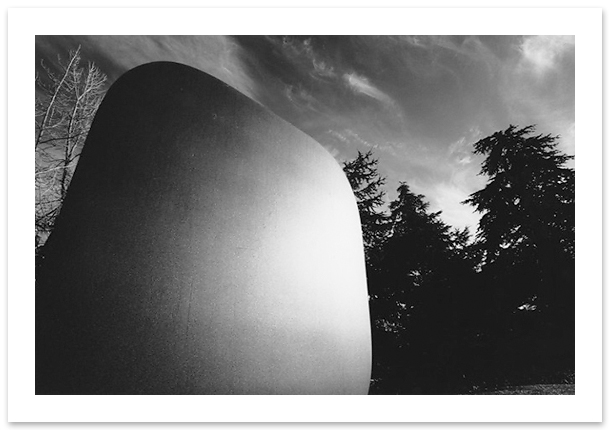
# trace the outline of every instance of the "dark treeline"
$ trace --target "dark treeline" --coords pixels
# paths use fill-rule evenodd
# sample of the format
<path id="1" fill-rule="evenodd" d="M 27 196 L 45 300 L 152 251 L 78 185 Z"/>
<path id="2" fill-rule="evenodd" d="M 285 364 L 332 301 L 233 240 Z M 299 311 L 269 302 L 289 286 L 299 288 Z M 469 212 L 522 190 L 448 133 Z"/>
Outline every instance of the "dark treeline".
<path id="1" fill-rule="evenodd" d="M 405 182 L 399 184 L 397 198 L 384 208 L 384 179 L 378 173 L 376 160 L 370 151 L 342 165 L 355 193 L 361 218 L 366 259 L 373 338 L 373 367 L 370 394 L 449 394 L 482 392 L 509 385 L 574 382 L 575 337 L 574 276 L 574 170 L 564 166 L 571 157 L 557 151 L 558 137 L 534 134 L 534 126 L 522 128 L 511 126 L 475 143 L 474 152 L 485 157 L 480 173 L 488 178 L 485 188 L 470 195 L 465 202 L 482 214 L 476 234 L 450 227 L 440 219 L 440 212 L 431 212 L 424 196 L 414 193 Z"/>

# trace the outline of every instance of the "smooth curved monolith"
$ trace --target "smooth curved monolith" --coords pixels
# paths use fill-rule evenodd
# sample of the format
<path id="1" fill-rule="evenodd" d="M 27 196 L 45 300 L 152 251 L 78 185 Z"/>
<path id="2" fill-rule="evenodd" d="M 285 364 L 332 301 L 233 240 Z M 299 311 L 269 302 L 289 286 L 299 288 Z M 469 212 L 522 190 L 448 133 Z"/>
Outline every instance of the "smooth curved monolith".
<path id="1" fill-rule="evenodd" d="M 358 212 L 351 189 L 338 164 L 317 142 L 232 88 L 205 73 L 183 65 L 162 62 L 144 65 L 127 72 L 111 87 L 97 112 L 54 231 L 46 244 L 42 266 L 37 270 L 36 301 L 36 394 L 367 394 L 371 365 L 371 343 L 363 250 Z"/>

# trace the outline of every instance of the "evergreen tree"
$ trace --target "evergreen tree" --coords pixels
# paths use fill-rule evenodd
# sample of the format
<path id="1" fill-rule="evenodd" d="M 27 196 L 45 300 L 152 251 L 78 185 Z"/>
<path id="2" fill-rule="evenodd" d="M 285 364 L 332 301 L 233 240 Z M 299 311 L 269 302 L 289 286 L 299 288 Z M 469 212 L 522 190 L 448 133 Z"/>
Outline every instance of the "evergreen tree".
<path id="1" fill-rule="evenodd" d="M 469 239 L 468 230 L 454 231 L 440 219 L 440 212 L 430 212 L 423 195 L 412 192 L 406 183 L 401 183 L 398 189 L 398 196 L 390 205 L 390 234 L 383 247 L 383 258 L 369 282 L 371 297 L 371 311 L 373 318 L 373 344 L 376 367 L 372 374 L 383 381 L 382 391 L 397 393 L 449 393 L 464 390 L 464 377 L 469 361 L 470 349 L 468 345 L 472 332 L 469 320 L 474 314 L 469 313 L 473 270 L 466 256 Z"/>
<path id="2" fill-rule="evenodd" d="M 482 253 L 480 278 L 491 301 L 486 305 L 490 310 L 485 330 L 492 341 L 487 345 L 489 350 L 496 350 L 489 358 L 497 378 L 500 374 L 513 383 L 526 383 L 557 380 L 558 374 L 574 372 L 574 246 L 575 218 L 574 170 L 564 165 L 574 157 L 563 154 L 557 149 L 558 136 L 535 134 L 534 126 L 520 128 L 512 125 L 505 130 L 497 132 L 475 143 L 474 153 L 486 156 L 480 173 L 489 177 L 486 187 L 472 194 L 465 202 L 474 206 L 477 211 L 483 214 L 478 227 L 476 246 Z"/>
<path id="3" fill-rule="evenodd" d="M 360 216 L 365 253 L 367 264 L 370 268 L 373 259 L 379 258 L 380 247 L 387 236 L 387 216 L 383 210 L 385 192 L 381 188 L 385 183 L 385 179 L 379 175 L 377 168 L 378 160 L 373 157 L 372 150 L 363 154 L 359 151 L 356 159 L 343 163 L 343 169 L 355 195 Z"/>
<path id="4" fill-rule="evenodd" d="M 574 267 L 574 187 L 575 179 L 574 170 L 563 165 L 573 157 L 561 153 L 557 150 L 558 138 L 550 135 L 534 135 L 534 126 L 519 128 L 511 125 L 507 130 L 498 132 L 475 143 L 474 153 L 487 156 L 482 165 L 481 174 L 488 176 L 489 180 L 485 188 L 472 194 L 465 202 L 474 206 L 477 211 L 482 213 L 477 234 L 479 244 L 484 252 L 484 262 L 488 269 L 495 267 L 495 271 L 526 278 L 519 285 L 527 284 L 529 288 L 519 292 L 518 300 L 536 299 L 551 302 L 556 298 L 566 300 L 570 293 L 559 288 L 571 274 L 561 269 Z M 573 290 L 573 283 L 566 288 Z"/>
<path id="5" fill-rule="evenodd" d="M 437 279 L 441 274 L 442 270 L 438 270 L 448 257 L 450 239 L 449 232 L 449 227 L 440 220 L 440 212 L 428 213 L 429 203 L 425 202 L 423 195 L 413 193 L 404 181 L 398 188 L 398 197 L 390 205 L 390 215 L 391 235 L 384 249 L 384 269 L 387 273 L 391 273 L 402 286 L 399 290 L 408 291 Z"/>

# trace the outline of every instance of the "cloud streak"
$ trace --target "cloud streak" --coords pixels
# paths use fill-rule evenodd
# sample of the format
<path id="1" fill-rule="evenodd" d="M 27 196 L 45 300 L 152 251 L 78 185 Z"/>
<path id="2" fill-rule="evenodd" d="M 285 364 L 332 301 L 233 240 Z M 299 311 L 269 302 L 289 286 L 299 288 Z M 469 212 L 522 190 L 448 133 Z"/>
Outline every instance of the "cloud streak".
<path id="1" fill-rule="evenodd" d="M 343 74 L 343 80 L 348 87 L 356 93 L 362 94 L 370 97 L 389 106 L 395 106 L 395 102 L 391 97 L 371 83 L 368 78 L 353 72 Z"/>

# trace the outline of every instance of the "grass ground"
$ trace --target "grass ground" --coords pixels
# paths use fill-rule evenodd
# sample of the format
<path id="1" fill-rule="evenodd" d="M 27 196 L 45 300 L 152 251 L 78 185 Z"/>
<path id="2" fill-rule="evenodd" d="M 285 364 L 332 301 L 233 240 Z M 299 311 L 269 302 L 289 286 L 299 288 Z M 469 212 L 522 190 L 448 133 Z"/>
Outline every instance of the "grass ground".
<path id="1" fill-rule="evenodd" d="M 531 385 L 512 387 L 507 387 L 503 389 L 490 392 L 482 393 L 480 394 L 497 395 L 575 395 L 575 384 L 534 384 L 536 385 Z"/>

